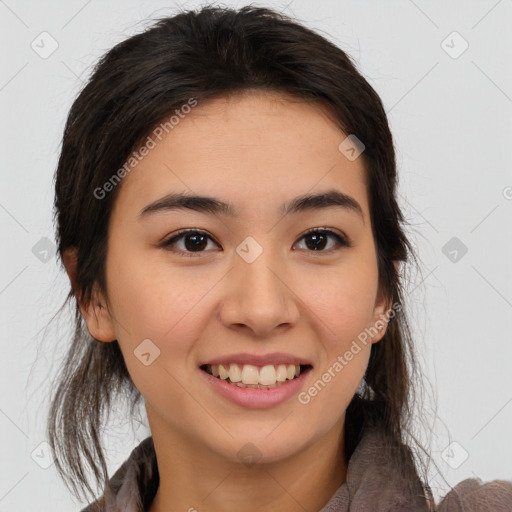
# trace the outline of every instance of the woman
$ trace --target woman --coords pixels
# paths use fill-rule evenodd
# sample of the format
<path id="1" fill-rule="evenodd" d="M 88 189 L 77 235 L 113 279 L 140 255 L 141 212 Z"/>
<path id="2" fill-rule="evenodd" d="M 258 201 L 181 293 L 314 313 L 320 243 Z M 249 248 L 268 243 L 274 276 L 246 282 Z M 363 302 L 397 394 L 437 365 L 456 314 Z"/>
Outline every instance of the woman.
<path id="1" fill-rule="evenodd" d="M 84 511 L 258 510 L 314 511 L 453 511 L 512 510 L 512 484 L 501 480 L 484 485 L 473 479 L 464 481 L 437 506 L 406 442 L 415 359 L 402 304 L 401 265 L 413 256 L 395 196 L 396 172 L 392 137 L 380 99 L 343 51 L 312 31 L 269 9 L 247 7 L 237 10 L 207 7 L 160 20 L 152 28 L 117 45 L 101 59 L 94 73 L 72 107 L 65 130 L 56 177 L 56 213 L 59 253 L 73 286 L 67 299 L 76 300 L 76 331 L 49 414 L 48 435 L 59 470 L 74 492 L 93 491 L 85 475 L 85 460 L 105 492 Z M 143 397 L 151 432 L 109 481 L 99 436 L 103 420 L 118 394 L 131 397 L 134 405 Z"/>

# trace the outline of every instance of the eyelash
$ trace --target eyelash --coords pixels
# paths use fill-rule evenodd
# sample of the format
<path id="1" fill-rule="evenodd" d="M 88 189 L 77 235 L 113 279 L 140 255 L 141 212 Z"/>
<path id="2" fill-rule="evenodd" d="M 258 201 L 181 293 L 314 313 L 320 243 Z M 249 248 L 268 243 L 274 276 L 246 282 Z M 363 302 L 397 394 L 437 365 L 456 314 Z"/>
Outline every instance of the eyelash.
<path id="1" fill-rule="evenodd" d="M 198 251 L 196 252 L 177 250 L 171 246 L 181 239 L 183 239 L 188 234 L 199 234 L 207 236 L 208 238 L 216 243 L 207 232 L 195 229 L 186 229 L 178 232 L 171 237 L 163 241 L 159 246 L 165 249 L 176 253 L 180 253 L 185 257 L 195 257 L 207 251 Z M 303 234 L 299 239 L 300 240 L 311 234 L 325 234 L 334 238 L 337 242 L 339 246 L 338 249 L 352 247 L 352 243 L 345 237 L 327 228 L 312 228 Z M 328 249 L 330 250 L 306 251 L 313 253 L 330 253 L 331 251 L 337 249 Z"/>

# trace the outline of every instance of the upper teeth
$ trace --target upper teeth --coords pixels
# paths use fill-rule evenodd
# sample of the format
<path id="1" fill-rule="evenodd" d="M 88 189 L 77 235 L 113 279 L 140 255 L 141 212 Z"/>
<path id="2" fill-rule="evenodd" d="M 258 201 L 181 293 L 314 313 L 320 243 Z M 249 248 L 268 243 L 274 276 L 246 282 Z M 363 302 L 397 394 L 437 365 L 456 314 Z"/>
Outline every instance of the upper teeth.
<path id="1" fill-rule="evenodd" d="M 287 379 L 291 380 L 300 374 L 300 365 L 296 365 L 292 364 L 288 365 L 282 364 L 276 366 L 272 365 L 267 365 L 260 368 L 251 364 L 241 365 L 233 363 L 227 364 L 210 365 L 211 372 L 215 377 L 219 377 L 225 380 L 229 378 L 231 382 L 241 382 L 244 384 L 252 384 L 271 385 L 277 382 L 283 382 Z"/>

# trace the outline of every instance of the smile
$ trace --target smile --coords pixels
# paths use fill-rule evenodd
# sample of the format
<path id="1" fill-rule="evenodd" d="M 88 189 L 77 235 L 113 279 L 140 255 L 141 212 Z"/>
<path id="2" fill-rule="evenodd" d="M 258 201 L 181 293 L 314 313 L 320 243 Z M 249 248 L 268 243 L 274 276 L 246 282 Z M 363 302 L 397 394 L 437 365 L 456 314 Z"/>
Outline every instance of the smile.
<path id="1" fill-rule="evenodd" d="M 285 364 L 258 366 L 253 365 L 221 364 L 205 364 L 198 367 L 199 374 L 215 393 L 227 400 L 239 406 L 246 408 L 265 408 L 276 407 L 289 401 L 301 391 L 309 380 L 313 370 L 312 365 L 283 365 Z M 270 384 L 260 384 L 260 377 L 265 382 L 273 382 Z M 238 382 L 232 382 L 230 377 L 231 373 Z M 217 377 L 212 373 L 218 373 Z M 244 379 L 250 383 L 244 383 Z"/>
<path id="2" fill-rule="evenodd" d="M 245 388 L 271 389 L 282 385 L 286 382 L 297 378 L 312 365 L 287 364 L 258 366 L 250 364 L 241 365 L 233 363 L 222 364 L 204 365 L 200 368 L 207 373 L 230 384 Z"/>

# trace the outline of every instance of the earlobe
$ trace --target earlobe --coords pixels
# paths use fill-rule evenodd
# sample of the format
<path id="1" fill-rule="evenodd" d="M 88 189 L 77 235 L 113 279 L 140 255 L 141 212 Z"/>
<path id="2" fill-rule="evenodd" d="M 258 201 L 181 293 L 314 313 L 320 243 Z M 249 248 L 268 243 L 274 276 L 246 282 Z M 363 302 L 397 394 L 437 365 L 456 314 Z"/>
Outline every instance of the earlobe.
<path id="1" fill-rule="evenodd" d="M 113 318 L 107 307 L 107 303 L 100 292 L 97 283 L 94 283 L 91 298 L 86 304 L 79 302 L 79 307 L 88 329 L 91 336 L 99 341 L 106 342 L 114 341 L 116 336 L 113 324 Z M 76 278 L 77 256 L 76 248 L 65 249 L 63 253 L 62 259 L 72 286 L 73 292 L 77 301 L 79 300 L 78 286 Z"/>
<path id="2" fill-rule="evenodd" d="M 393 313 L 392 312 L 393 305 L 392 300 L 380 293 L 375 304 L 374 312 L 372 333 L 376 333 L 372 338 L 372 343 L 377 343 L 383 338 L 387 330 L 389 321 Z M 397 276 L 399 273 L 401 260 L 394 260 L 393 263 Z"/>
<path id="3" fill-rule="evenodd" d="M 384 336 L 386 332 L 388 326 L 389 318 L 389 312 L 391 308 L 391 301 L 386 298 L 382 296 L 379 296 L 374 309 L 373 323 L 371 331 L 372 333 L 372 343 L 376 343 L 380 341 Z"/>
<path id="4" fill-rule="evenodd" d="M 106 342 L 114 341 L 117 337 L 114 329 L 113 318 L 108 309 L 108 305 L 100 293 L 96 283 L 94 285 L 91 299 L 87 305 L 80 307 L 90 333 L 92 337 L 99 341 Z"/>
<path id="5" fill-rule="evenodd" d="M 385 334 L 387 329 L 387 322 L 384 317 L 376 321 L 371 331 L 373 334 L 371 342 L 373 344 L 378 342 L 381 341 Z"/>

